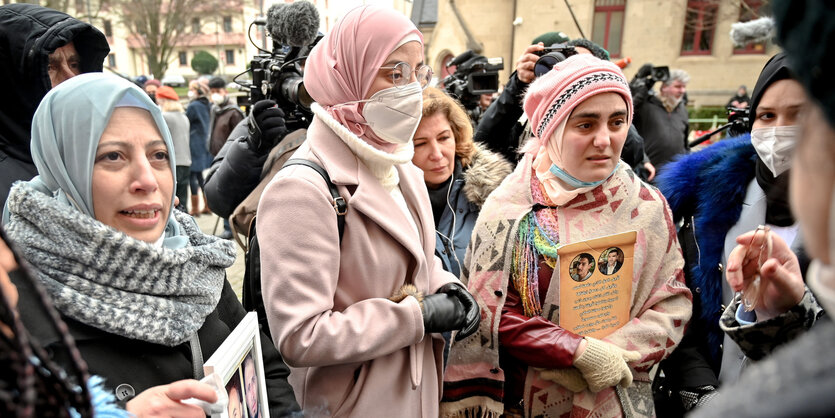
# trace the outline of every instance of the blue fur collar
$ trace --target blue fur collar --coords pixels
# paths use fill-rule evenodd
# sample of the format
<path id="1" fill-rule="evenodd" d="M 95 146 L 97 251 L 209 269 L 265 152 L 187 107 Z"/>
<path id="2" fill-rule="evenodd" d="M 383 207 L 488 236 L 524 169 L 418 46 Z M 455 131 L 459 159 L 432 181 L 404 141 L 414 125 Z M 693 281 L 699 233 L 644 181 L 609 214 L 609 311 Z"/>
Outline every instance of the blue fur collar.
<path id="1" fill-rule="evenodd" d="M 699 248 L 699 254 L 685 254 L 691 289 L 701 288 L 701 292 L 693 295 L 701 300 L 701 310 L 698 320 L 702 320 L 709 331 L 708 344 L 715 359 L 717 359 L 723 336 L 718 324 L 722 305 L 722 272 L 717 268 L 722 259 L 726 233 L 738 221 L 748 185 L 755 175 L 756 154 L 748 134 L 736 138 L 725 140 L 692 154 L 686 155 L 667 165 L 659 176 L 658 183 L 663 195 L 667 198 L 676 221 L 693 217 L 694 234 Z"/>

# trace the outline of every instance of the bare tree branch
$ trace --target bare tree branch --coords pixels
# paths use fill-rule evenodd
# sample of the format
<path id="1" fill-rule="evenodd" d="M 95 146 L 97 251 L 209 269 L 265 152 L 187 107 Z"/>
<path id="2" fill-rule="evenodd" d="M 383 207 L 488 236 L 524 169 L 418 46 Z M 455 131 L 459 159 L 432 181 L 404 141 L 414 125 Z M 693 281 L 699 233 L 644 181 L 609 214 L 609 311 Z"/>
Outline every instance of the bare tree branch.
<path id="1" fill-rule="evenodd" d="M 218 3 L 208 3 L 202 0 L 113 0 L 113 10 L 118 16 L 122 24 L 128 29 L 130 46 L 141 50 L 147 59 L 149 70 L 158 79 L 163 77 L 173 59 L 173 55 L 177 48 L 189 45 L 194 36 L 187 31 L 191 28 L 186 23 L 191 22 L 194 17 L 199 17 L 217 11 Z"/>

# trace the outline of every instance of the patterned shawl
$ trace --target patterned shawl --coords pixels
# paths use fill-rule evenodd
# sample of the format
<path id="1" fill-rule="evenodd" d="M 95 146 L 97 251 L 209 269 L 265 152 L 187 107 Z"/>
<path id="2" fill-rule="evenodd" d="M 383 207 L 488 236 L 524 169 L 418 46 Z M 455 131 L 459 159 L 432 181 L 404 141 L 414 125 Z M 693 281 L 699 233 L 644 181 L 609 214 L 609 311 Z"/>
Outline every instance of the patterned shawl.
<path id="1" fill-rule="evenodd" d="M 659 191 L 638 179 L 625 164 L 621 164 L 609 180 L 556 209 L 560 241 L 565 244 L 632 230 L 639 231 L 635 247 L 630 322 L 603 339 L 624 349 L 640 351 L 643 358 L 632 364 L 635 383 L 627 390 L 606 389 L 596 394 L 589 391 L 574 393 L 554 383 L 540 379 L 534 368 L 529 368 L 525 385 L 524 406 L 526 416 L 581 416 L 616 417 L 626 414 L 653 415 L 653 406 L 649 386 L 648 370 L 672 352 L 680 341 L 692 311 L 692 297 L 684 282 L 683 269 L 684 262 L 669 208 Z M 532 209 L 531 178 L 531 154 L 527 154 L 516 169 L 488 199 L 480 214 L 467 253 L 461 278 L 482 308 L 482 319 L 479 330 L 475 334 L 453 346 L 450 351 L 441 410 L 443 416 L 499 416 L 503 411 L 504 371 L 500 368 L 498 326 L 513 265 L 512 254 L 521 221 Z M 542 299 L 542 314 L 556 324 L 559 320 L 559 280 L 555 275 L 548 293 Z"/>

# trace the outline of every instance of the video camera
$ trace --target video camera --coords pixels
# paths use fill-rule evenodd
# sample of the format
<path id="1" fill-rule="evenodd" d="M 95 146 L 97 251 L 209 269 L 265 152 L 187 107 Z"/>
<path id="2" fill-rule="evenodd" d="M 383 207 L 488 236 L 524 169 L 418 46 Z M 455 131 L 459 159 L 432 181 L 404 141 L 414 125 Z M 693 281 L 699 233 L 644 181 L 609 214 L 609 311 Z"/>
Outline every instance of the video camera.
<path id="1" fill-rule="evenodd" d="M 271 54 L 258 54 L 250 61 L 250 70 L 252 74 L 252 84 L 248 86 L 249 90 L 249 99 L 252 104 L 265 99 L 275 100 L 278 106 L 285 114 L 286 123 L 309 121 L 311 113 L 310 106 L 314 101 L 307 92 L 304 86 L 302 64 L 313 45 L 306 47 L 289 47 L 275 44 Z"/>
<path id="2" fill-rule="evenodd" d="M 473 119 L 473 112 L 477 112 L 479 99 L 482 94 L 491 94 L 497 92 L 499 86 L 498 73 L 505 68 L 501 57 L 487 58 L 471 50 L 467 50 L 449 62 L 445 67 L 457 66 L 456 71 L 452 74 L 444 78 L 442 82 L 447 93 L 459 100 Z"/>
<path id="3" fill-rule="evenodd" d="M 727 109 L 728 117 L 728 123 L 732 125 L 729 128 L 728 133 L 732 138 L 743 134 L 749 131 L 749 108 L 738 108 L 730 107 Z"/>
<path id="4" fill-rule="evenodd" d="M 668 81 L 670 76 L 669 67 L 667 66 L 654 66 L 648 63 L 642 66 L 635 75 L 635 79 L 639 79 L 642 80 L 651 88 L 654 83 L 659 81 L 664 82 Z"/>
<path id="5" fill-rule="evenodd" d="M 274 100 L 285 115 L 285 121 L 289 129 L 306 128 L 312 119 L 312 112 L 310 107 L 314 101 L 308 93 L 303 84 L 303 67 L 305 59 L 312 49 L 324 36 L 318 32 L 319 18 L 314 6 L 307 2 L 297 2 L 288 5 L 280 4 L 271 7 L 265 18 L 257 18 L 250 25 L 248 34 L 253 25 L 265 26 L 273 40 L 273 49 L 269 51 L 256 47 L 261 52 L 253 57 L 247 72 L 251 72 L 252 83 L 237 82 L 248 89 L 250 105 L 266 99 Z"/>

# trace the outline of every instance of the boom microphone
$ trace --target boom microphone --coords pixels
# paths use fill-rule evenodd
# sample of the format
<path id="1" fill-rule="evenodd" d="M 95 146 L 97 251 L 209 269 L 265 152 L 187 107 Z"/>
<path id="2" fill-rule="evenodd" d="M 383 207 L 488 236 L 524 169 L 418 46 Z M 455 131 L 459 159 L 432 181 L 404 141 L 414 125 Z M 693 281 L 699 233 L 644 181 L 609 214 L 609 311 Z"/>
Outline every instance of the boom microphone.
<path id="1" fill-rule="evenodd" d="M 318 11 L 312 3 L 305 1 L 298 1 L 291 3 L 281 3 L 275 4 L 268 9 L 266 23 L 266 28 L 275 42 L 282 45 L 296 47 L 302 47 L 312 44 L 316 39 L 320 23 Z"/>
<path id="2" fill-rule="evenodd" d="M 738 22 L 731 25 L 730 35 L 733 42 L 736 47 L 741 47 L 750 42 L 762 42 L 771 39 L 774 35 L 774 20 L 770 17 L 764 17 L 746 22 Z"/>

